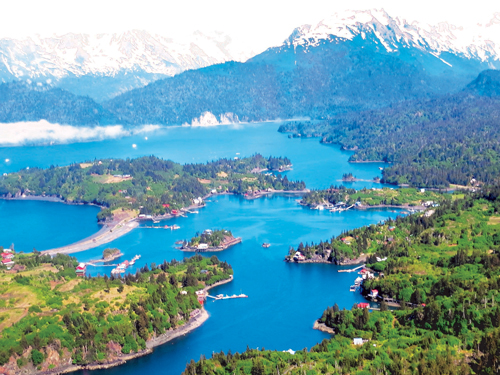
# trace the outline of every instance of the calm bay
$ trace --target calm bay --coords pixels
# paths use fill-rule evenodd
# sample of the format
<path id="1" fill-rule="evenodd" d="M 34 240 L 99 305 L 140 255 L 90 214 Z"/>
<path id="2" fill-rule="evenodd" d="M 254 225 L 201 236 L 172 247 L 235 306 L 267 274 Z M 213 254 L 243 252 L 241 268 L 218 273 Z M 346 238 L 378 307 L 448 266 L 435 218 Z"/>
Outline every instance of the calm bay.
<path id="1" fill-rule="evenodd" d="M 140 227 L 110 243 L 75 255 L 82 261 L 100 258 L 105 247 L 118 247 L 124 254 L 117 262 L 132 258 L 136 253 L 142 256 L 135 267 L 191 256 L 176 249 L 174 243 L 209 228 L 224 228 L 243 238 L 243 242 L 216 255 L 233 266 L 235 274 L 234 282 L 212 289 L 211 294 L 248 294 L 248 299 L 222 300 L 205 304 L 211 318 L 196 330 L 155 349 L 153 354 L 133 360 L 122 366 L 92 373 L 131 374 L 147 371 L 165 374 L 180 374 L 188 361 L 223 350 L 244 351 L 247 346 L 279 350 L 297 350 L 314 345 L 330 335 L 312 329 L 313 323 L 326 307 L 335 304 L 347 308 L 363 300 L 359 294 L 349 292 L 349 286 L 357 275 L 337 272 L 338 266 L 323 264 L 290 264 L 282 261 L 291 246 L 330 239 L 346 230 L 378 222 L 398 215 L 398 211 L 384 209 L 335 213 L 309 210 L 296 204 L 297 196 L 274 195 L 255 200 L 246 200 L 237 196 L 224 195 L 213 197 L 199 213 L 162 222 L 156 225 L 179 224 L 180 230 L 153 229 Z M 214 128 L 183 128 L 163 129 L 147 135 L 148 140 L 138 136 L 95 142 L 64 145 L 0 148 L 1 174 L 27 167 L 44 167 L 107 157 L 134 157 L 151 154 L 183 163 L 208 161 L 222 157 L 244 157 L 258 152 L 265 156 L 288 156 L 295 167 L 287 173 L 289 179 L 305 181 L 308 188 L 323 188 L 339 183 L 343 173 L 351 173 L 359 178 L 368 180 L 378 175 L 381 164 L 348 164 L 349 152 L 340 151 L 338 147 L 321 145 L 317 139 L 290 139 L 285 135 L 276 132 L 277 124 L 267 123 L 243 126 L 221 126 Z M 97 231 L 96 208 L 88 206 L 68 206 L 57 203 L 33 201 L 0 201 L 0 245 L 9 246 L 13 242 L 17 250 L 31 251 L 34 246 L 40 250 L 73 242 Z M 112 267 L 101 265 L 87 268 L 91 275 L 109 273 Z M 348 184 L 356 188 L 381 186 L 365 181 Z M 271 248 L 262 248 L 262 242 L 270 242 Z M 69 218 L 76 218 L 77 223 L 71 223 Z"/>

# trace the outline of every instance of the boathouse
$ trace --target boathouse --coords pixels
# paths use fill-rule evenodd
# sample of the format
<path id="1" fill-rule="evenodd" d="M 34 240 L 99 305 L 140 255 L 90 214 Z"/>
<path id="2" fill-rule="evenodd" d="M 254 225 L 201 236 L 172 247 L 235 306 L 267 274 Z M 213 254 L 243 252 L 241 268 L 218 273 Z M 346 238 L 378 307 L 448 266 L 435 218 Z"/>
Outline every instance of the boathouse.
<path id="1" fill-rule="evenodd" d="M 369 303 L 358 303 L 358 308 L 369 308 Z"/>

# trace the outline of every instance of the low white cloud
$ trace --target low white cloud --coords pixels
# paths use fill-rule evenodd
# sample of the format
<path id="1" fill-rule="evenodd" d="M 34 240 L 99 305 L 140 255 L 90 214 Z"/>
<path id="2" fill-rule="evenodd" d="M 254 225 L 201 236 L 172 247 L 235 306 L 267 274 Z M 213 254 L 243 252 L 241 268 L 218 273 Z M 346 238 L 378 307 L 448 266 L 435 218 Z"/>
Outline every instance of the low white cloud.
<path id="1" fill-rule="evenodd" d="M 127 136 L 154 131 L 161 127 L 157 125 L 146 125 L 132 129 L 126 129 L 121 125 L 102 126 L 88 127 L 64 125 L 50 123 L 44 120 L 36 122 L 0 123 L 0 146 L 20 146 L 28 144 L 36 144 L 69 143 L 102 140 Z"/>
<path id="2" fill-rule="evenodd" d="M 232 113 L 227 113 L 219 115 L 219 119 L 209 111 L 205 112 L 198 118 L 193 119 L 190 125 L 194 127 L 201 127 L 223 125 L 227 125 L 240 123 L 238 116 Z M 186 122 L 183 126 L 190 126 Z"/>

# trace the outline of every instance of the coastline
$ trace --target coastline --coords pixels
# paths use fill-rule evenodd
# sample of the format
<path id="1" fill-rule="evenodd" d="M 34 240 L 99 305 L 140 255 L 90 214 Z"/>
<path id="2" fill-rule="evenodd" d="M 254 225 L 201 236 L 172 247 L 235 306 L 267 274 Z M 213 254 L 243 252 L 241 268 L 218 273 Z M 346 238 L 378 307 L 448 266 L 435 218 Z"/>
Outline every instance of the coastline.
<path id="1" fill-rule="evenodd" d="M 108 224 L 104 224 L 102 228 L 96 233 L 75 243 L 57 248 L 41 251 L 41 253 L 51 255 L 59 253 L 66 254 L 79 252 L 91 249 L 110 242 L 126 234 L 139 225 L 138 221 L 135 219 L 124 220 L 117 222 L 112 222 Z"/>
<path id="2" fill-rule="evenodd" d="M 54 255 L 58 253 L 67 254 L 75 253 L 85 251 L 105 244 L 111 242 L 128 233 L 139 226 L 139 222 L 145 220 L 136 218 L 119 221 L 114 221 L 102 224 L 103 226 L 99 231 L 90 236 L 71 244 L 56 248 L 41 251 L 42 254 Z M 58 197 L 52 196 L 31 196 L 33 195 L 23 196 L 18 196 L 6 197 L 1 195 L 0 199 L 11 200 L 34 200 L 60 203 L 78 205 L 91 205 L 103 208 L 101 206 L 90 203 L 78 203 L 68 202 Z M 266 195 L 275 194 L 304 194 L 310 191 L 309 188 L 297 191 L 286 191 L 278 190 L 266 191 L 259 194 L 245 199 L 256 199 Z M 152 219 L 157 220 L 167 220 L 175 217 L 178 215 L 166 214 L 162 215 L 153 216 Z M 205 205 L 191 205 L 180 210 L 183 211 L 192 209 L 205 207 Z M 209 194 L 202 198 L 205 200 L 218 195 L 234 194 L 232 193 L 219 193 L 217 194 Z"/>
<path id="3" fill-rule="evenodd" d="M 203 287 L 203 291 L 207 292 L 209 290 L 213 288 L 230 282 L 233 281 L 234 276 L 232 275 L 231 274 L 229 279 L 222 280 L 212 285 L 208 286 L 207 285 L 204 289 Z"/>
<path id="4" fill-rule="evenodd" d="M 361 255 L 359 258 L 351 260 L 351 259 L 342 262 L 334 261 L 330 261 L 322 259 L 309 259 L 298 261 L 296 261 L 292 259 L 290 260 L 285 258 L 284 261 L 288 263 L 305 264 L 325 264 L 341 266 L 347 266 L 358 265 L 366 262 L 368 256 L 366 255 Z"/>
<path id="5" fill-rule="evenodd" d="M 378 209 L 388 208 L 407 209 L 411 209 L 421 211 L 423 211 L 428 208 L 424 206 L 420 205 L 411 206 L 410 204 L 406 203 L 405 204 L 397 205 L 377 204 L 379 205 L 364 205 L 356 206 L 352 207 L 352 209 L 357 210 Z M 307 204 L 300 202 L 299 201 L 299 205 L 306 207 L 312 210 L 314 209 L 313 207 L 317 205 L 315 204 Z"/>
<path id="6" fill-rule="evenodd" d="M 227 249 L 237 244 L 242 242 L 242 238 L 240 237 L 233 238 L 229 244 L 223 246 L 215 247 L 209 247 L 206 249 L 199 249 L 196 247 L 187 246 L 185 247 L 181 247 L 180 250 L 186 252 L 219 252 Z"/>
<path id="7" fill-rule="evenodd" d="M 323 323 L 319 323 L 317 319 L 314 323 L 313 328 L 314 329 L 327 333 L 331 334 L 335 334 L 335 332 L 332 328 L 328 327 Z"/>
<path id="8" fill-rule="evenodd" d="M 162 345 L 180 336 L 184 336 L 202 325 L 210 316 L 204 307 L 200 309 L 201 313 L 191 319 L 183 325 L 151 339 L 146 342 L 146 349 L 140 351 L 135 353 L 125 354 L 121 354 L 115 359 L 109 362 L 99 363 L 95 363 L 84 365 L 69 365 L 59 368 L 55 368 L 50 370 L 37 372 L 38 375 L 49 375 L 64 374 L 82 370 L 88 370 L 107 369 L 125 364 L 129 360 L 141 357 L 152 353 L 154 348 L 154 347 Z M 230 275 L 230 279 L 222 280 L 210 286 L 207 286 L 203 289 L 205 292 L 217 286 L 225 284 L 233 281 L 233 275 Z"/>

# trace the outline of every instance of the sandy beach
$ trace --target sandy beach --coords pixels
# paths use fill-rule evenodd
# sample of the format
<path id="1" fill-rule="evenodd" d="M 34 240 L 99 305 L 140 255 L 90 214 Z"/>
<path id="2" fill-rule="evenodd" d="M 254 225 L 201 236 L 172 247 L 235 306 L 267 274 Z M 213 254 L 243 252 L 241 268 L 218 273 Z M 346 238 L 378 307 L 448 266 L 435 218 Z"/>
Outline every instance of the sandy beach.
<path id="1" fill-rule="evenodd" d="M 110 242 L 126 234 L 139 225 L 136 219 L 131 219 L 127 220 L 123 220 L 119 222 L 113 222 L 106 224 L 104 224 L 100 231 L 95 234 L 73 244 L 61 247 L 43 251 L 40 253 L 49 255 L 60 253 L 69 254 L 84 251 Z"/>

